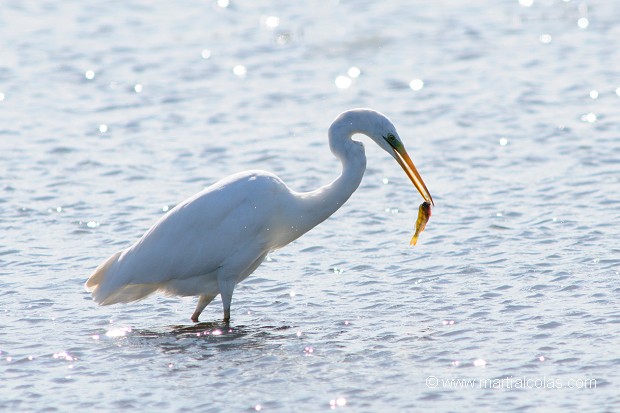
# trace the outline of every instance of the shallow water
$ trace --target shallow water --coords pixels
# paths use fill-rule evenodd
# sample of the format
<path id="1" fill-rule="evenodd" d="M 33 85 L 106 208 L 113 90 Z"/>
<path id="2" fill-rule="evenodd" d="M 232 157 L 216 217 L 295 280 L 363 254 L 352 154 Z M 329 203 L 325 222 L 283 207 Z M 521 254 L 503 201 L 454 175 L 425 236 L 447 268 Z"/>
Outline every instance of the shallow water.
<path id="1" fill-rule="evenodd" d="M 0 411 L 322 411 L 331 409 L 357 411 L 612 411 L 620 407 L 619 223 L 620 219 L 620 3 L 612 1 L 336 2 L 228 2 L 223 1 L 7 2 L 0 17 L 0 341 Z M 222 325 L 219 298 L 204 311 L 200 325 L 189 322 L 195 300 L 156 296 L 126 306 L 97 307 L 82 288 L 87 275 L 109 255 L 131 244 L 167 209 L 222 177 L 251 167 L 277 172 L 293 189 L 311 190 L 340 173 L 326 143 L 327 126 L 340 111 L 365 105 L 386 113 L 395 123 L 437 204 L 416 248 L 408 246 L 420 199 L 398 166 L 367 140 L 368 170 L 359 190 L 331 219 L 272 256 L 235 291 L 231 326 Z"/>

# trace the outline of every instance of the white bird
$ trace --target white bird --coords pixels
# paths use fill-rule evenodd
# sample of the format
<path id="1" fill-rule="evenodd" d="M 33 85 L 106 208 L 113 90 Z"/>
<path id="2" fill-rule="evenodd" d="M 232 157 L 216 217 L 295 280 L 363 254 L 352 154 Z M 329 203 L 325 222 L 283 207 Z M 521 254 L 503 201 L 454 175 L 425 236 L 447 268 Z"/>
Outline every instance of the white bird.
<path id="1" fill-rule="evenodd" d="M 332 182 L 311 192 L 297 192 L 289 188 L 280 178 L 269 172 L 255 170 L 243 172 L 227 177 L 180 203 L 157 221 L 136 243 L 124 250 L 116 253 L 98 267 L 84 285 L 98 304 L 103 305 L 136 301 L 158 291 L 171 295 L 188 296 L 199 296 L 197 306 L 190 320 L 197 322 L 202 311 L 217 295 L 221 295 L 225 321 L 229 321 L 232 296 L 235 286 L 249 276 L 263 261 L 267 254 L 288 244 L 325 220 L 343 205 L 359 186 L 366 167 L 366 159 L 363 144 L 351 138 L 356 133 L 367 135 L 398 162 L 424 199 L 432 203 L 432 197 L 405 149 L 393 124 L 385 115 L 370 109 L 352 109 L 339 114 L 328 130 L 330 150 L 342 162 L 342 173 Z"/>

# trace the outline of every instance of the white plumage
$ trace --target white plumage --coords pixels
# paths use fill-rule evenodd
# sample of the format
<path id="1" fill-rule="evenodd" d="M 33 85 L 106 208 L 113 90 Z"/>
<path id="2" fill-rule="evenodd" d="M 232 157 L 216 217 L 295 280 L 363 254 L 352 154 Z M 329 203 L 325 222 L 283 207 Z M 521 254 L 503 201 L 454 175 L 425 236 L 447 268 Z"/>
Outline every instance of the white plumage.
<path id="1" fill-rule="evenodd" d="M 102 305 L 125 303 L 141 299 L 156 291 L 183 296 L 200 296 L 192 319 L 196 323 L 201 312 L 219 293 L 222 297 L 225 321 L 230 318 L 230 307 L 234 287 L 252 273 L 262 262 L 268 253 L 291 242 L 329 217 L 346 201 L 359 185 L 365 170 L 366 160 L 362 143 L 350 139 L 354 133 L 366 134 L 399 162 L 425 200 L 432 202 L 430 194 L 406 152 L 393 125 L 384 115 L 369 109 L 355 109 L 342 113 L 329 128 L 330 149 L 343 165 L 342 174 L 331 183 L 311 192 L 301 193 L 291 190 L 275 175 L 262 171 L 248 171 L 229 176 L 182 202 L 161 218 L 132 246 L 115 254 L 97 268 L 86 283 L 86 289 L 91 292 L 94 300 Z"/>

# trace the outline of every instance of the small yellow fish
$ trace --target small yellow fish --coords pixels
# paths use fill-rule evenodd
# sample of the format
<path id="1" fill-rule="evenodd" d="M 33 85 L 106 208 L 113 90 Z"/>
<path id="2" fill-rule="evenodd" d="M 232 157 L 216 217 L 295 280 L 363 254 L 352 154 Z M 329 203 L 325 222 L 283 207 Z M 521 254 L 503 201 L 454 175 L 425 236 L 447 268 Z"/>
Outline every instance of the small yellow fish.
<path id="1" fill-rule="evenodd" d="M 416 245 L 419 235 L 425 228 L 426 224 L 432 215 L 431 210 L 431 204 L 425 201 L 419 205 L 418 215 L 416 223 L 415 232 L 410 242 L 410 245 Z"/>

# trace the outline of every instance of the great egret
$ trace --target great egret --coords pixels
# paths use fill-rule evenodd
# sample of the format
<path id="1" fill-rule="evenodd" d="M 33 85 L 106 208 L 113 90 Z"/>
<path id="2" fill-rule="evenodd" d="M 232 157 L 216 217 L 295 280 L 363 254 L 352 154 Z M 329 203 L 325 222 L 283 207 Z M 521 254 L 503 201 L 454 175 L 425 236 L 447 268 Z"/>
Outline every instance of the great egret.
<path id="1" fill-rule="evenodd" d="M 289 188 L 280 178 L 268 172 L 254 170 L 243 172 L 227 177 L 180 203 L 161 218 L 133 245 L 113 255 L 96 269 L 84 285 L 95 301 L 102 305 L 130 302 L 141 299 L 156 291 L 172 295 L 200 297 L 191 319 L 196 323 L 203 309 L 220 293 L 222 301 L 225 321 L 229 321 L 231 302 L 234 288 L 258 267 L 269 252 L 284 246 L 324 221 L 343 205 L 358 187 L 365 171 L 366 159 L 363 144 L 351 138 L 356 133 L 367 135 L 398 162 L 424 199 L 432 203 L 432 197 L 405 149 L 393 124 L 385 115 L 370 109 L 352 109 L 339 114 L 328 130 L 330 150 L 342 162 L 342 174 L 331 183 L 309 192 L 297 192 Z"/>

